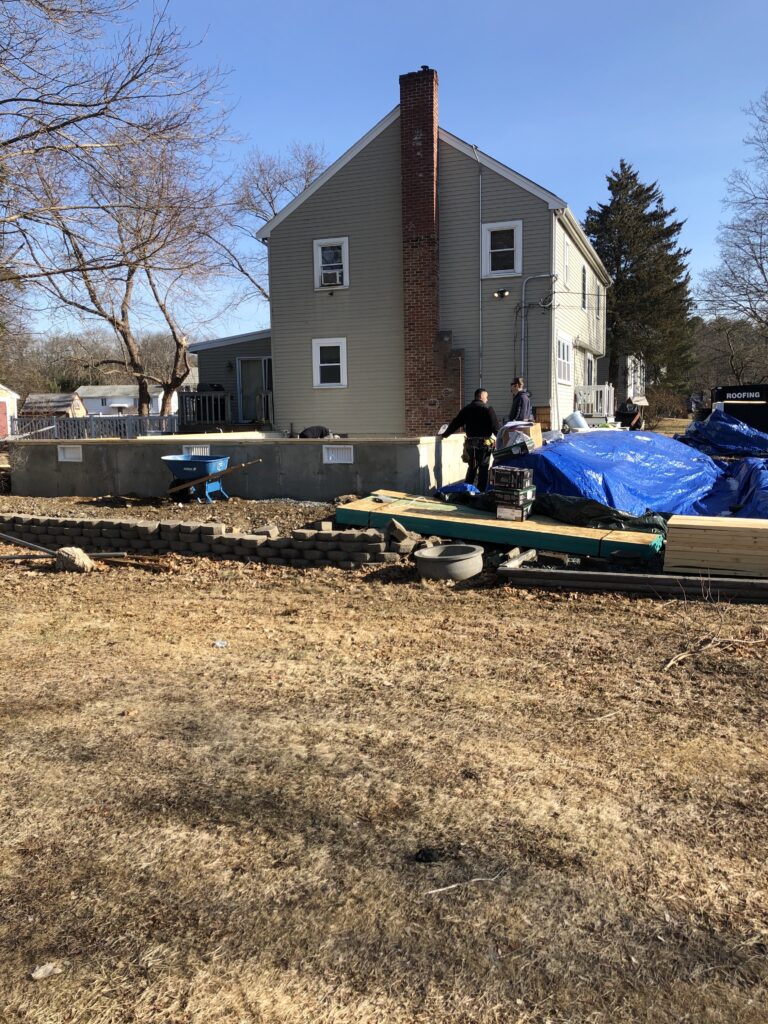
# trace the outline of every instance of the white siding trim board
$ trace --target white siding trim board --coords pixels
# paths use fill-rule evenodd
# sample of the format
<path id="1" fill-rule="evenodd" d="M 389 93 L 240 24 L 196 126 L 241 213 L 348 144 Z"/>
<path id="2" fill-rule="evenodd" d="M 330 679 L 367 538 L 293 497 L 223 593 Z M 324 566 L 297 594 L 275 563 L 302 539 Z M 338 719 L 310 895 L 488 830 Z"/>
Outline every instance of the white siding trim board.
<path id="1" fill-rule="evenodd" d="M 288 216 L 365 148 L 371 142 L 399 118 L 400 110 L 399 104 L 375 125 L 304 190 L 300 195 L 295 198 L 270 221 L 261 228 L 258 236 L 261 241 L 267 241 L 273 230 Z M 521 188 L 546 202 L 550 209 L 566 210 L 567 206 L 563 199 L 445 130 L 439 127 L 437 136 L 440 140 L 471 157 Z"/>

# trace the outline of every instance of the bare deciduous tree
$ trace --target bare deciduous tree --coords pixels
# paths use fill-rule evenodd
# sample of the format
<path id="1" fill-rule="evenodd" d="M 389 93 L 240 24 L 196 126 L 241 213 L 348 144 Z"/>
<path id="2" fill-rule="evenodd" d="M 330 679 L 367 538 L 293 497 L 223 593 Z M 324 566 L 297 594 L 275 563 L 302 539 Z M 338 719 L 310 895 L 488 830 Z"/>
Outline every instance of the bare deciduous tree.
<path id="1" fill-rule="evenodd" d="M 0 196 L 0 230 L 3 234 L 6 276 L 29 284 L 51 304 L 106 323 L 119 341 L 122 355 L 106 362 L 126 369 L 139 386 L 139 412 L 148 413 L 150 382 L 163 386 L 163 410 L 189 371 L 186 334 L 177 311 L 183 299 L 186 323 L 198 289 L 213 269 L 210 238 L 217 228 L 218 185 L 211 184 L 210 159 L 224 128 L 225 111 L 218 100 L 219 74 L 194 68 L 191 48 L 167 18 L 165 6 L 155 10 L 146 30 L 125 25 L 123 19 L 135 0 L 8 0 L 0 5 Z M 141 348 L 141 332 L 160 321 L 173 338 L 173 353 L 165 370 L 149 373 Z"/>
<path id="2" fill-rule="evenodd" d="M 713 317 L 722 316 L 737 320 L 745 320 L 764 331 L 768 329 L 768 91 L 748 108 L 752 131 L 745 140 L 750 152 L 747 168 L 736 171 L 729 178 L 725 205 L 732 219 L 722 226 L 719 234 L 720 264 L 705 276 L 705 285 L 702 296 L 702 307 Z"/>
<path id="3" fill-rule="evenodd" d="M 707 391 L 719 385 L 738 384 L 758 384 L 768 380 L 768 332 L 745 320 L 734 320 L 724 317 L 718 317 L 707 322 L 697 318 L 694 322 L 694 340 L 695 362 L 691 380 L 697 390 Z"/>
<path id="4" fill-rule="evenodd" d="M 56 223 L 58 214 L 89 213 L 88 198 L 73 189 L 46 195 L 36 188 L 36 165 L 43 160 L 49 174 L 54 163 L 59 176 L 86 174 L 108 154 L 142 148 L 147 142 L 197 145 L 204 131 L 209 138 L 217 132 L 219 113 L 209 102 L 220 82 L 219 72 L 196 69 L 191 63 L 192 49 L 168 19 L 164 6 L 156 9 L 146 30 L 125 24 L 124 17 L 136 4 L 133 0 L 6 0 L 0 6 L 0 229 L 4 233 L 7 273 L 30 279 L 67 269 L 70 264 L 42 265 L 33 269 L 15 264 L 15 250 L 39 230 Z M 120 257 L 102 251 L 101 264 L 116 264 Z"/>
<path id="5" fill-rule="evenodd" d="M 97 319 L 109 327 L 121 344 L 122 358 L 102 359 L 99 365 L 123 366 L 138 383 L 140 415 L 148 414 L 151 382 L 163 387 L 162 413 L 169 412 L 172 395 L 184 381 L 190 369 L 187 334 L 180 322 L 179 307 L 189 315 L 209 278 L 218 269 L 211 250 L 210 236 L 216 229 L 218 198 L 217 185 L 209 183 L 206 164 L 168 142 L 146 143 L 141 150 L 105 152 L 97 164 L 89 165 L 85 175 L 61 174 L 58 161 L 36 160 L 35 188 L 50 204 L 44 230 L 20 228 L 29 268 L 40 271 L 34 285 L 54 307 L 64 307 L 91 321 Z M 142 351 L 141 334 L 161 317 L 173 342 L 172 354 L 164 371 L 150 371 Z M 74 192 L 83 196 L 84 203 L 76 210 L 67 198 Z M 55 274 L 44 273 L 52 265 L 59 268 Z"/>
<path id="6" fill-rule="evenodd" d="M 325 151 L 317 145 L 293 143 L 285 153 L 267 154 L 256 149 L 248 155 L 235 182 L 229 202 L 225 230 L 217 232 L 216 243 L 226 266 L 245 278 L 249 292 L 265 300 L 269 300 L 269 291 L 266 256 L 259 238 L 260 228 L 277 214 L 285 205 L 304 191 L 326 166 Z"/>

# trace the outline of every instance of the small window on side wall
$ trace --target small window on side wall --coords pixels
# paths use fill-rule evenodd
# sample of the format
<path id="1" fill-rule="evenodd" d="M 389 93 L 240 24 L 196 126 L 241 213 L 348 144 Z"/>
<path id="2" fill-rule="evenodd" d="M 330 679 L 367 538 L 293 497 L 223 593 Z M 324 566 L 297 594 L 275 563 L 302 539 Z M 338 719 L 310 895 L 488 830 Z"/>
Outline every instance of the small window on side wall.
<path id="1" fill-rule="evenodd" d="M 483 225 L 483 262 L 482 271 L 483 277 L 502 277 L 522 274 L 522 220 L 499 222 Z"/>
<path id="2" fill-rule="evenodd" d="M 314 281 L 316 290 L 335 290 L 349 287 L 349 249 L 347 236 L 335 238 L 320 239 L 313 241 L 314 263 Z"/>
<path id="3" fill-rule="evenodd" d="M 582 266 L 581 281 L 581 308 L 585 311 L 588 307 L 587 278 L 587 270 L 586 266 Z"/>
<path id="4" fill-rule="evenodd" d="M 346 338 L 336 338 L 334 339 L 313 339 L 312 344 L 313 376 L 313 388 L 347 388 L 347 371 Z"/>
<path id="5" fill-rule="evenodd" d="M 557 377 L 558 383 L 571 384 L 573 379 L 572 368 L 572 339 L 566 335 L 559 334 L 557 340 Z"/>

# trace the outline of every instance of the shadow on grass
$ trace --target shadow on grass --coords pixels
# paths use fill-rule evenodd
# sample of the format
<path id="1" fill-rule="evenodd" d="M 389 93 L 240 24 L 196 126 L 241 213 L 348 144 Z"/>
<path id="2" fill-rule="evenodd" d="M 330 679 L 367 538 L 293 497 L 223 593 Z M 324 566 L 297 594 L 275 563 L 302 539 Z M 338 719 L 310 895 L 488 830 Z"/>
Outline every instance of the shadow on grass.
<path id="1" fill-rule="evenodd" d="M 424 784 L 414 779 L 413 798 L 390 806 L 375 776 L 366 801 L 360 800 L 358 780 L 312 760 L 287 764 L 279 743 L 264 749 L 256 740 L 233 760 L 211 758 L 197 766 L 179 754 L 176 768 L 137 757 L 134 777 L 113 788 L 104 764 L 104 799 L 42 838 L 32 836 L 19 846 L 20 870 L 5 879 L 0 905 L 6 928 L 0 946 L 5 962 L 39 963 L 65 959 L 87 980 L 103 971 L 106 958 L 119 978 L 111 987 L 131 1000 L 153 985 L 192 985 L 193 964 L 211 964 L 228 978 L 250 968 L 267 977 L 301 971 L 305 979 L 302 997 L 310 1002 L 323 983 L 347 994 L 347 1001 L 393 999 L 407 1019 L 498 1021 L 498 1007 L 535 1006 L 538 1014 L 528 1020 L 677 1021 L 694 1006 L 674 995 L 707 984 L 721 984 L 744 1015 L 721 1018 L 749 1021 L 750 994 L 766 979 L 764 953 L 725 923 L 687 916 L 668 921 L 646 899 L 645 882 L 604 877 L 565 834 L 513 814 L 481 827 L 470 813 L 459 822 L 436 810 Z M 165 732 L 183 729 L 201 756 L 227 740 L 225 725 L 174 723 Z M 665 1008 L 652 1016 L 624 1012 L 647 993 L 648 1002 Z M 425 844 L 440 852 L 434 863 L 419 863 L 413 856 Z M 318 1001 L 313 1019 L 325 1020 L 324 1009 Z M 156 950 L 157 964 L 148 967 L 148 950 Z"/>

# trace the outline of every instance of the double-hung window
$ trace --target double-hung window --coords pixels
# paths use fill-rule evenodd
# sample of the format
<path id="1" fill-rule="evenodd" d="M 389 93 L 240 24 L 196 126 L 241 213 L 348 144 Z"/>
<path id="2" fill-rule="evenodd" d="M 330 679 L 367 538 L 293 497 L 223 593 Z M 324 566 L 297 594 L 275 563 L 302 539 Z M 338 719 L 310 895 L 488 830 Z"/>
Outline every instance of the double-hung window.
<path id="1" fill-rule="evenodd" d="M 498 277 L 515 276 L 522 273 L 522 220 L 483 224 L 483 248 L 482 271 L 483 277 Z"/>
<path id="2" fill-rule="evenodd" d="M 602 288 L 598 281 L 596 284 L 596 318 L 599 319 L 601 318 L 602 295 Z"/>
<path id="3" fill-rule="evenodd" d="M 346 338 L 331 338 L 329 339 L 312 339 L 313 388 L 347 388 L 347 371 Z"/>
<path id="4" fill-rule="evenodd" d="M 571 384 L 573 379 L 572 368 L 573 347 L 571 338 L 568 335 L 558 334 L 557 341 L 557 378 L 559 383 Z"/>
<path id="5" fill-rule="evenodd" d="M 586 311 L 588 307 L 587 284 L 587 269 L 585 265 L 583 265 L 581 275 L 581 308 Z"/>
<path id="6" fill-rule="evenodd" d="M 314 264 L 314 278 L 316 290 L 333 290 L 349 287 L 349 248 L 348 237 L 340 237 L 313 240 Z"/>

